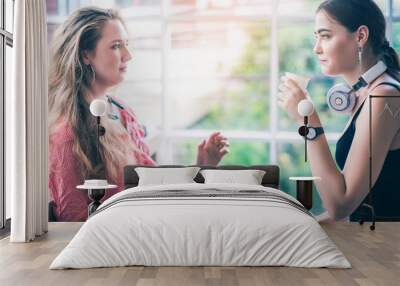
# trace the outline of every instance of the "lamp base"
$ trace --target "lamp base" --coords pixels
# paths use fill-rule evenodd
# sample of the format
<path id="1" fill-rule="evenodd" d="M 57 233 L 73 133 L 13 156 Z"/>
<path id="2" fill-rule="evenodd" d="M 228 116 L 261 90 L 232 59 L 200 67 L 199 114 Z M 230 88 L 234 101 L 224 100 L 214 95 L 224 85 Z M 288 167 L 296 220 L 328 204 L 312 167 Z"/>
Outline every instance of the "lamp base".
<path id="1" fill-rule="evenodd" d="M 104 189 L 88 189 L 88 195 L 91 200 L 92 198 L 92 203 L 89 204 L 88 209 L 88 216 L 95 212 L 100 205 L 101 204 L 100 200 L 104 197 L 106 190 Z"/>
<path id="2" fill-rule="evenodd" d="M 301 202 L 308 211 L 312 208 L 313 204 L 312 196 L 313 182 L 312 180 L 297 180 L 296 182 L 297 196 L 297 200 Z"/>

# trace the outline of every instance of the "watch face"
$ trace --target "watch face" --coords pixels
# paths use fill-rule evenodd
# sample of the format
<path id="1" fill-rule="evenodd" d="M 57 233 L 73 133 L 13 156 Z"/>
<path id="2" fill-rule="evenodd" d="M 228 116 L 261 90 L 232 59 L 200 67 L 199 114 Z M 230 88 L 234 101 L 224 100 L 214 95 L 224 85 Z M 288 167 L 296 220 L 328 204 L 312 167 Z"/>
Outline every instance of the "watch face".
<path id="1" fill-rule="evenodd" d="M 307 135 L 307 138 L 311 140 L 315 138 L 316 136 L 316 132 L 315 128 L 309 127 L 308 129 L 309 131 Z"/>

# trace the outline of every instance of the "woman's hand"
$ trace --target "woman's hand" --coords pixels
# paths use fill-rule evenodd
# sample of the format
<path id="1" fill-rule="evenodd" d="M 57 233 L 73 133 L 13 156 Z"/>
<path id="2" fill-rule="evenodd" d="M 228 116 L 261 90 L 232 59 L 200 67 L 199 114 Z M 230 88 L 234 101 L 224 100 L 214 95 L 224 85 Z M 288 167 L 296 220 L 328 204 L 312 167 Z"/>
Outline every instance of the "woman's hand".
<path id="1" fill-rule="evenodd" d="M 303 124 L 304 119 L 298 112 L 298 104 L 301 100 L 306 99 L 311 99 L 308 95 L 306 90 L 302 89 L 295 81 L 287 77 L 281 77 L 281 82 L 279 86 L 278 104 L 282 109 L 286 111 L 290 118 L 291 118 L 301 125 Z"/>
<path id="2" fill-rule="evenodd" d="M 331 224 L 336 222 L 329 214 L 326 210 L 325 212 L 324 212 L 320 214 L 315 216 L 316 220 L 321 224 Z"/>
<path id="3" fill-rule="evenodd" d="M 222 136 L 220 132 L 215 132 L 210 135 L 208 139 L 204 139 L 198 146 L 198 150 L 197 163 L 199 165 L 210 165 L 217 166 L 220 161 L 229 151 L 229 143 L 226 137 Z"/>

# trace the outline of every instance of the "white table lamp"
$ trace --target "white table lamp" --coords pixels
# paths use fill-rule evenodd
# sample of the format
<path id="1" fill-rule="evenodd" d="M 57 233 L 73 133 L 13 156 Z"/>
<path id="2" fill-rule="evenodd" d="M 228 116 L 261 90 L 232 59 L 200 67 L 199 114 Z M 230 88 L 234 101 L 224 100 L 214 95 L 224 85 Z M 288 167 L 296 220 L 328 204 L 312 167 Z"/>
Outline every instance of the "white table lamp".
<path id="1" fill-rule="evenodd" d="M 298 113 L 302 116 L 304 117 L 304 125 L 300 127 L 298 131 L 300 135 L 304 137 L 305 141 L 305 162 L 307 162 L 307 135 L 309 131 L 308 126 L 308 118 L 314 111 L 314 106 L 311 100 L 307 99 L 302 99 L 298 104 Z"/>
<path id="2" fill-rule="evenodd" d="M 107 108 L 107 104 L 105 100 L 100 99 L 96 99 L 91 102 L 91 103 L 89 108 L 92 115 L 94 115 L 97 119 L 97 162 L 100 162 L 100 159 L 99 138 L 105 134 L 105 128 L 100 124 L 101 122 L 101 116 L 105 116 Z"/>

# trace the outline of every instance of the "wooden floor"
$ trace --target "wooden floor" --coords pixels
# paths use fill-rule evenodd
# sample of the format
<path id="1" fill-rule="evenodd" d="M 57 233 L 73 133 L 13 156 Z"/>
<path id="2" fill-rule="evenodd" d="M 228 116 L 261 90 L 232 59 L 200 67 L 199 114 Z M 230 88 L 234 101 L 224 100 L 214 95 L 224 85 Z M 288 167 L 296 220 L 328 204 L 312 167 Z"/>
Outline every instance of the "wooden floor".
<path id="1" fill-rule="evenodd" d="M 385 286 L 394 285 L 400 285 L 400 223 L 377 223 L 376 231 L 369 231 L 368 224 L 361 226 L 355 223 L 342 222 L 334 225 L 327 225 L 323 226 L 332 239 L 344 253 L 354 267 L 348 270 L 336 269 L 313 269 L 282 267 L 132 267 L 77 270 L 48 270 L 49 264 L 68 242 L 80 227 L 81 223 L 50 223 L 48 234 L 31 243 L 25 244 L 10 244 L 8 237 L 0 241 L 0 285 L 4 286 L 31 285 L 66 285 L 70 286 L 81 285 L 165 285 L 169 286 L 190 285 L 291 285 L 381 285 Z"/>

